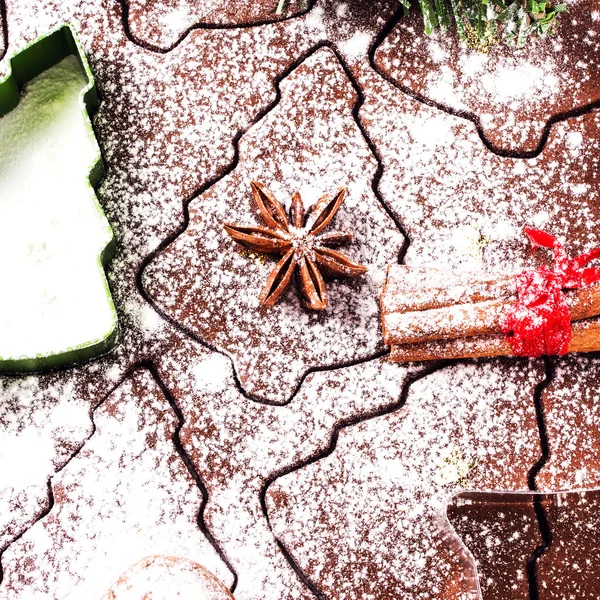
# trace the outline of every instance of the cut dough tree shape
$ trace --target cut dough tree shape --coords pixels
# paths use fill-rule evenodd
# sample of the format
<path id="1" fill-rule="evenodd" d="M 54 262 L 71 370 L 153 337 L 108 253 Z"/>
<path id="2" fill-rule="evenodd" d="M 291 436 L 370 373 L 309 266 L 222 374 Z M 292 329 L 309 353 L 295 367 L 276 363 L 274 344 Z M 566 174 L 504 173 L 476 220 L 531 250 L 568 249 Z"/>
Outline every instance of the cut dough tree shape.
<path id="1" fill-rule="evenodd" d="M 239 160 L 234 170 L 189 204 L 189 224 L 186 230 L 148 263 L 141 282 L 152 305 L 195 337 L 232 356 L 241 383 L 248 392 L 272 403 L 282 403 L 291 397 L 307 370 L 363 360 L 384 349 L 379 329 L 379 308 L 376 298 L 388 263 L 395 261 L 405 240 L 371 189 L 378 165 L 351 113 L 358 99 L 337 58 L 329 49 L 321 49 L 312 54 L 281 83 L 281 102 L 240 139 Z M 249 195 L 252 179 L 265 183 L 277 198 L 290 198 L 297 190 L 308 203 L 344 185 L 349 194 L 331 224 L 332 230 L 352 231 L 354 238 L 347 250 L 348 259 L 367 267 L 369 272 L 357 279 L 340 279 L 328 288 L 329 308 L 318 315 L 299 311 L 291 290 L 272 309 L 260 311 L 258 295 L 274 265 L 245 257 L 222 229 L 223 222 L 258 223 Z"/>
<path id="2" fill-rule="evenodd" d="M 441 266 L 452 269 L 507 273 L 538 266 L 546 257 L 541 253 L 532 254 L 523 231 L 524 227 L 539 227 L 568 241 L 570 251 L 577 255 L 599 245 L 600 191 L 597 166 L 600 134 L 600 112 L 596 111 L 553 125 L 541 155 L 529 160 L 503 158 L 485 148 L 472 123 L 421 103 L 385 84 L 379 85 L 369 80 L 364 92 L 365 102 L 361 107 L 360 118 L 382 161 L 383 173 L 379 186 L 384 201 L 393 213 L 398 215 L 411 242 L 404 263 L 411 266 Z M 466 224 L 478 230 L 486 245 L 482 255 L 476 256 L 469 247 L 473 238 L 473 230 L 465 229 Z"/>
<path id="3" fill-rule="evenodd" d="M 182 446 L 207 487 L 208 499 L 203 515 L 204 522 L 230 561 L 239 579 L 234 595 L 239 600 L 316 600 L 314 596 L 294 572 L 276 543 L 261 504 L 262 489 L 275 473 L 280 473 L 327 451 L 338 425 L 384 411 L 397 404 L 399 396 L 409 377 L 414 376 L 415 370 L 390 363 L 383 358 L 344 368 L 309 374 L 292 402 L 283 407 L 256 403 L 241 394 L 234 383 L 231 361 L 186 339 L 179 347 L 175 345 L 156 362 L 160 377 L 182 412 L 184 424 L 180 432 Z"/>
<path id="4" fill-rule="evenodd" d="M 403 409 L 340 430 L 335 451 L 274 481 L 266 492 L 266 507 L 274 533 L 310 581 L 330 600 L 345 600 L 349 598 L 386 598 L 456 600 L 480 600 L 472 562 L 444 517 L 448 500 L 461 489 L 526 490 L 528 473 L 539 452 L 533 393 L 543 374 L 541 361 L 515 365 L 503 360 L 477 364 L 449 366 L 411 384 Z M 449 463 L 458 466 L 452 474 Z"/>
<path id="5" fill-rule="evenodd" d="M 93 78 L 71 27 L 65 26 L 35 42 L 11 60 L 11 73 L 0 85 L 0 173 L 0 253 L 2 257 L 3 293 L 0 297 L 0 371 L 18 371 L 60 366 L 88 358 L 104 352 L 114 345 L 117 335 L 117 318 L 103 266 L 111 256 L 114 246 L 112 231 L 98 203 L 93 187 L 103 175 L 103 164 L 88 114 L 98 104 Z"/>

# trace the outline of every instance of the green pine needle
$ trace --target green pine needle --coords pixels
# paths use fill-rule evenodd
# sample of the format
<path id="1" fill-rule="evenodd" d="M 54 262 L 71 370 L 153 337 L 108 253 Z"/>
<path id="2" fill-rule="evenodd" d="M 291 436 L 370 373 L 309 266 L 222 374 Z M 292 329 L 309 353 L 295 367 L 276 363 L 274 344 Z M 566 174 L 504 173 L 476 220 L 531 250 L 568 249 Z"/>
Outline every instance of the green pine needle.
<path id="1" fill-rule="evenodd" d="M 276 13 L 277 15 L 281 15 L 283 12 L 286 6 L 287 2 L 287 0 L 279 0 L 278 7 L 277 5 Z"/>
<path id="2" fill-rule="evenodd" d="M 279 0 L 276 11 L 275 15 L 282 15 L 286 8 L 288 4 L 288 0 Z M 307 0 L 302 0 L 302 9 L 306 9 L 308 7 L 308 3 Z"/>
<path id="3" fill-rule="evenodd" d="M 551 6 L 548 0 L 416 0 L 423 15 L 425 32 L 430 35 L 437 28 L 444 33 L 451 29 L 452 24 L 456 25 L 457 31 L 461 41 L 469 47 L 485 52 L 493 45 L 501 41 L 510 46 L 522 47 L 532 38 L 550 35 L 555 31 L 559 14 L 567 10 L 565 3 Z M 399 0 L 406 9 L 412 0 Z"/>

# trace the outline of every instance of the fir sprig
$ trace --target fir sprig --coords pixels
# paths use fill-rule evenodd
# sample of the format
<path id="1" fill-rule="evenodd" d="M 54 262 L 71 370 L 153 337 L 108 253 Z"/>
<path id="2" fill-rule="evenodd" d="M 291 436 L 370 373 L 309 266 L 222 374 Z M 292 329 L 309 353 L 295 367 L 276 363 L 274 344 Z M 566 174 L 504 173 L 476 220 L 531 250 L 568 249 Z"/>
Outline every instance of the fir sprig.
<path id="1" fill-rule="evenodd" d="M 558 15 L 567 9 L 566 4 L 551 6 L 547 0 L 417 0 L 420 9 L 423 14 L 425 31 L 428 35 L 438 28 L 445 33 L 451 28 L 450 14 L 456 25 L 459 37 L 467 46 L 486 51 L 492 45 L 500 41 L 510 46 L 522 47 L 529 38 L 550 35 L 555 31 Z M 399 0 L 406 9 L 409 9 L 415 0 Z"/>
<path id="2" fill-rule="evenodd" d="M 552 34 L 556 28 L 558 15 L 568 9 L 565 3 L 552 6 L 546 0 L 417 0 L 425 26 L 425 32 L 429 34 L 438 29 L 444 33 L 450 29 L 454 20 L 460 39 L 468 46 L 485 52 L 492 45 L 502 40 L 506 45 L 519 47 L 523 46 L 529 38 L 543 36 Z M 414 0 L 399 0 L 406 9 L 410 8 Z"/>
<path id="3" fill-rule="evenodd" d="M 425 32 L 430 34 L 437 29 L 444 33 L 448 32 L 454 24 L 463 43 L 469 47 L 485 52 L 493 45 L 501 41 L 510 46 L 521 47 L 531 38 L 551 35 L 555 31 L 559 14 L 567 10 L 566 4 L 551 5 L 547 0 L 398 0 L 408 10 L 416 2 L 423 16 Z M 281 15 L 286 9 L 290 0 L 278 0 L 276 14 Z M 303 8 L 307 1 L 303 0 Z"/>

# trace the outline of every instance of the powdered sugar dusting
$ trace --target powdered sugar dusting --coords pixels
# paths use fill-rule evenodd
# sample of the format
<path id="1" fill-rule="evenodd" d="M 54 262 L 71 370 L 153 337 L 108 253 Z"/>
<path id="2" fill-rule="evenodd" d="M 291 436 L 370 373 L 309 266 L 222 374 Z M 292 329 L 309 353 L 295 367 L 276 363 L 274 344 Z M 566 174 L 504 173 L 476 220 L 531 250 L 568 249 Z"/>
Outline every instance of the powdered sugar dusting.
<path id="1" fill-rule="evenodd" d="M 328 597 L 343 600 L 359 597 L 408 597 L 416 599 L 436 597 L 477 598 L 471 579 L 472 574 L 461 569 L 461 558 L 447 538 L 451 535 L 444 525 L 445 506 L 452 493 L 462 488 L 527 489 L 527 473 L 539 452 L 533 397 L 534 386 L 543 377 L 540 363 L 512 365 L 508 363 L 490 362 L 446 368 L 412 384 L 404 409 L 345 430 L 340 435 L 335 452 L 324 459 L 283 477 L 269 487 L 267 504 L 274 530 L 306 573 Z M 447 477 L 449 455 L 470 466 L 458 477 Z M 356 578 L 356 573 L 369 574 Z"/>
<path id="2" fill-rule="evenodd" d="M 350 112 L 356 98 L 338 62 L 329 50 L 320 50 L 307 59 L 281 84 L 282 102 L 240 140 L 240 160 L 234 171 L 190 205 L 190 226 L 144 271 L 144 287 L 159 307 L 193 333 L 233 355 L 242 385 L 252 393 L 279 403 L 290 396 L 305 370 L 367 357 L 381 349 L 377 295 L 383 282 L 385 266 L 397 258 L 403 239 L 369 187 L 377 165 Z M 275 263 L 252 261 L 229 240 L 222 228 L 223 223 L 249 224 L 256 220 L 249 181 L 256 180 L 270 188 L 279 200 L 287 203 L 294 192 L 318 185 L 310 204 L 322 194 L 346 185 L 348 194 L 330 229 L 353 232 L 353 240 L 345 252 L 351 260 L 367 266 L 369 272 L 355 280 L 336 280 L 328 284 L 329 308 L 321 313 L 298 310 L 298 300 L 290 290 L 273 309 L 259 309 L 258 295 Z"/>
<path id="3" fill-rule="evenodd" d="M 447 266 L 465 271 L 481 270 L 497 274 L 519 272 L 551 257 L 540 251 L 533 256 L 522 228 L 534 224 L 564 239 L 571 254 L 589 250 L 600 242 L 595 224 L 600 215 L 598 211 L 598 186 L 590 176 L 597 166 L 599 114 L 595 112 L 554 126 L 541 156 L 527 160 L 501 157 L 488 151 L 470 123 L 414 101 L 374 78 L 365 78 L 366 100 L 359 115 L 379 152 L 385 167 L 380 187 L 384 199 L 402 222 L 412 240 L 406 259 L 406 264 Z M 485 241 L 481 255 L 474 254 L 469 249 L 465 224 L 475 228 Z M 580 134 L 587 142 L 579 147 L 574 144 Z M 438 136 L 432 138 L 433 121 Z M 580 186 L 585 186 L 585 193 L 579 193 Z"/>
<path id="4" fill-rule="evenodd" d="M 183 445 L 207 485 L 209 497 L 205 518 L 211 532 L 226 552 L 239 576 L 236 598 L 247 600 L 280 600 L 284 598 L 312 598 L 312 594 L 303 586 L 279 551 L 260 505 L 260 489 L 271 476 L 325 450 L 330 443 L 336 424 L 391 405 L 397 401 L 410 370 L 379 360 L 343 369 L 309 375 L 294 400 L 284 407 L 260 405 L 244 397 L 235 389 L 231 369 L 214 357 L 188 343 L 166 355 L 161 364 L 161 376 L 183 411 L 186 422 L 181 432 Z M 207 369 L 214 373 L 207 382 Z"/>
<path id="5" fill-rule="evenodd" d="M 598 381 L 598 372 L 600 365 L 597 358 L 577 355 L 561 358 L 557 363 L 556 374 L 554 379 L 542 395 L 550 447 L 550 457 L 548 462 L 538 475 L 537 481 L 540 489 L 551 490 L 562 490 L 600 487 L 600 465 L 595 449 L 597 445 L 599 410 L 598 398 L 600 393 Z"/>
<path id="6" fill-rule="evenodd" d="M 63 380 L 55 376 L 31 376 L 26 378 L 3 379 L 0 384 L 0 427 L 2 441 L 0 455 L 3 476 L 0 488 L 0 504 L 3 508 L 0 512 L 0 547 L 4 547 L 39 515 L 48 504 L 47 481 L 57 468 L 61 467 L 91 431 L 91 423 L 89 417 L 89 405 L 82 390 L 76 388 L 70 380 Z"/>
<path id="7" fill-rule="evenodd" d="M 561 15 L 556 34 L 537 40 L 520 49 L 497 45 L 487 54 L 464 48 L 455 32 L 449 35 L 435 34 L 431 36 L 424 35 L 421 14 L 416 10 L 402 20 L 381 46 L 375 56 L 378 67 L 400 85 L 455 111 L 464 111 L 478 118 L 489 141 L 499 148 L 516 152 L 534 151 L 539 144 L 545 123 L 553 116 L 585 106 L 598 98 L 598 79 L 600 72 L 598 57 L 598 22 L 593 16 L 595 5 L 592 0 L 568 1 L 568 12 Z"/>
<path id="8" fill-rule="evenodd" d="M 255 0 L 251 2 L 244 0 L 229 0 L 225 2 L 218 0 L 130 0 L 129 5 L 129 25 L 134 36 L 143 42 L 163 48 L 170 47 L 193 26 L 204 25 L 219 25 L 223 26 L 244 25 L 260 22 L 276 21 L 295 16 L 306 10 L 306 0 L 286 0 L 284 11 L 279 16 L 276 12 L 277 3 L 270 0 Z"/>
<path id="9" fill-rule="evenodd" d="M 517 111 L 520 104 L 533 98 L 537 101 L 553 101 L 560 90 L 560 81 L 557 76 L 557 65 L 555 60 L 546 60 L 538 64 L 525 62 L 520 54 L 507 57 L 490 69 L 491 59 L 489 55 L 473 52 L 461 56 L 458 65 L 458 74 L 443 60 L 444 66 L 437 72 L 429 72 L 427 79 L 426 96 L 446 105 L 455 104 L 458 98 L 458 109 L 468 109 L 473 89 L 480 88 L 491 109 L 499 107 L 505 110 Z M 432 41 L 436 46 L 440 40 Z"/>
<path id="10" fill-rule="evenodd" d="M 106 400 L 95 416 L 96 431 L 83 450 L 53 479 L 54 505 L 49 515 L 33 527 L 3 555 L 3 598 L 33 599 L 43 597 L 63 600 L 96 597 L 99 590 L 107 589 L 130 566 L 146 556 L 156 553 L 186 557 L 205 566 L 230 584 L 231 578 L 213 549 L 198 529 L 196 520 L 201 500 L 200 493 L 185 465 L 177 453 L 171 438 L 177 421 L 168 404 L 147 372 L 138 372 Z M 24 561 L 31 567 L 23 578 Z"/>

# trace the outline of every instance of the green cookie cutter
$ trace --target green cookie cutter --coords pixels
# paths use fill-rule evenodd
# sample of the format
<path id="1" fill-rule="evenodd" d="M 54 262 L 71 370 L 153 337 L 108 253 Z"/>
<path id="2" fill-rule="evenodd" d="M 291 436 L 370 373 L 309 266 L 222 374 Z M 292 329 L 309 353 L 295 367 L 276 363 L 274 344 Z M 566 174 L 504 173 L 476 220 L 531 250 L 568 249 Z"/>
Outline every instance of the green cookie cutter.
<path id="1" fill-rule="evenodd" d="M 25 84 L 71 55 L 76 57 L 87 80 L 87 84 L 80 94 L 79 103 L 86 124 L 95 139 L 91 118 L 98 106 L 98 95 L 93 75 L 82 46 L 72 25 L 64 24 L 49 33 L 38 38 L 9 59 L 9 69 L 8 76 L 0 81 L 0 118 L 9 113 L 19 105 L 22 89 Z M 105 274 L 104 279 L 105 291 L 112 315 L 112 323 L 109 331 L 99 339 L 95 339 L 67 349 L 56 354 L 37 355 L 33 357 L 4 359 L 0 356 L 0 373 L 19 373 L 67 367 L 92 359 L 109 351 L 117 344 L 119 333 L 117 314 Z M 97 209 L 103 215 L 105 215 L 95 194 L 95 190 L 106 172 L 99 149 L 98 153 L 90 170 L 88 182 L 94 193 Z M 98 257 L 98 266 L 103 272 L 115 253 L 116 247 L 112 230 L 109 225 L 110 241 Z"/>

